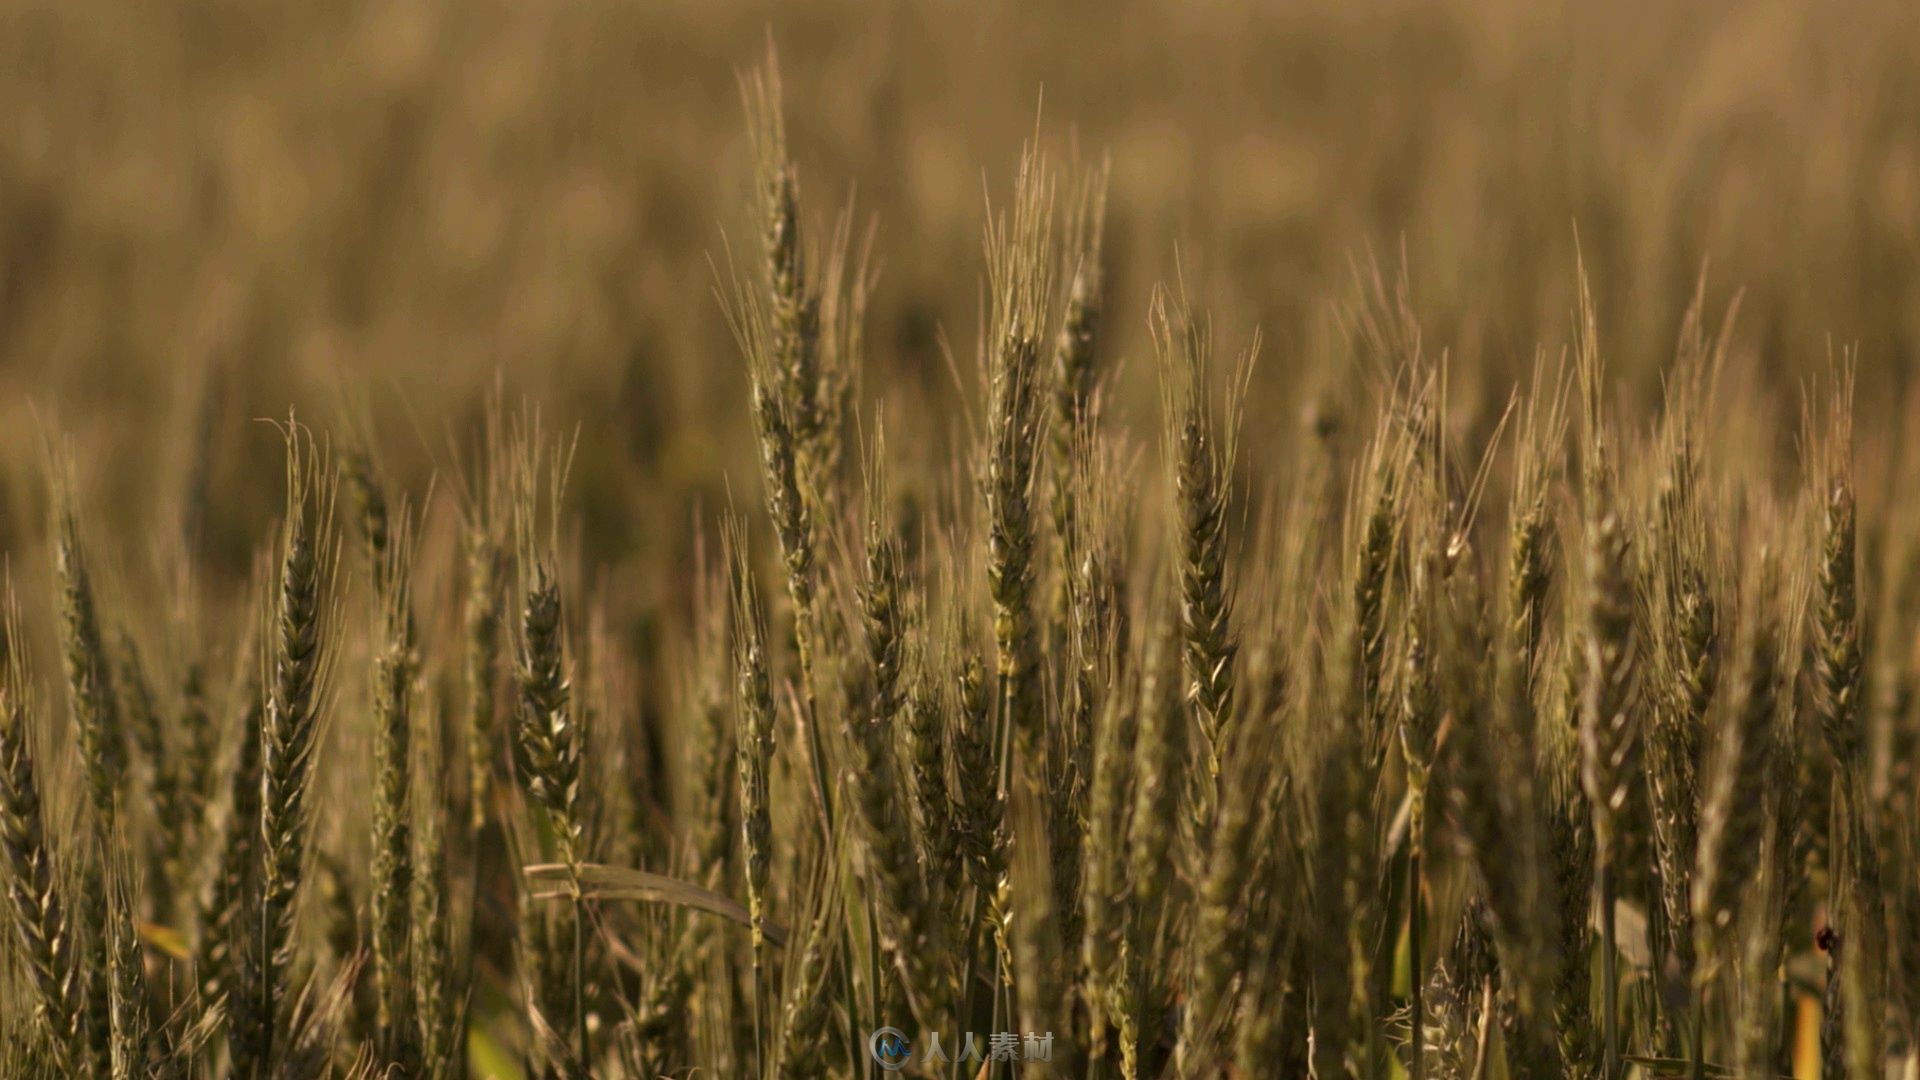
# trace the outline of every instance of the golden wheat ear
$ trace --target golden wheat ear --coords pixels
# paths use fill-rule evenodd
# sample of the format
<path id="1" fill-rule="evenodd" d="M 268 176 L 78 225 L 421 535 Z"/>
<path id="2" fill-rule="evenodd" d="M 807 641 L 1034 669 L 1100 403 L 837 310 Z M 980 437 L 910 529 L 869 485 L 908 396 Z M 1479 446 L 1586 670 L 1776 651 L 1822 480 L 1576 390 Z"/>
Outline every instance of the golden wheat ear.
<path id="1" fill-rule="evenodd" d="M 43 798 L 44 755 L 33 704 L 10 573 L 5 584 L 4 640 L 6 653 L 0 685 L 0 862 L 0 882 L 16 937 L 16 956 L 21 964 L 51 1065 L 72 1075 L 82 1072 L 91 1052 L 85 1040 L 79 965 L 65 881 L 57 874 Z"/>

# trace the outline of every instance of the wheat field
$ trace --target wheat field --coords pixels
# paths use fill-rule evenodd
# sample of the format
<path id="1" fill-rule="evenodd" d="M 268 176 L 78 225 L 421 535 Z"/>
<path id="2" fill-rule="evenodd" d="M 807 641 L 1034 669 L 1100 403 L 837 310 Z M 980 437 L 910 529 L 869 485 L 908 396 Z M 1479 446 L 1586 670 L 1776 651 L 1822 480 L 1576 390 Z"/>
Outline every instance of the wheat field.
<path id="1" fill-rule="evenodd" d="M 0 1044 L 0 1077 L 854 1078 L 1913 1078 L 1920 1074 L 1920 512 L 1908 501 L 1920 342 L 1920 10 L 1898 1 L 1617 6 L 1416 0 L 1301 5 L 709 3 L 163 0 L 143 7 L 0 1 Z"/>

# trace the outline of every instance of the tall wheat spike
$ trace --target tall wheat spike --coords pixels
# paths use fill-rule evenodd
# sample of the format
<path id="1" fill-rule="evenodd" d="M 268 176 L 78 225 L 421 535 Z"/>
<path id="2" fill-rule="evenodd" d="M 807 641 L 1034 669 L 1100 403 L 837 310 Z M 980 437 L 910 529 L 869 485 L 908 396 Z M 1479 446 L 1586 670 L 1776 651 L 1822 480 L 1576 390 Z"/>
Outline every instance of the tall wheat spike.
<path id="1" fill-rule="evenodd" d="M 412 513 L 403 505 L 378 549 L 380 594 L 376 598 L 380 648 L 374 659 L 373 694 L 375 770 L 372 954 L 378 1004 L 378 1024 L 384 1040 L 383 1056 L 390 1065 L 410 1073 L 419 1071 L 418 1020 L 412 970 L 414 930 L 412 925 L 416 869 L 414 854 L 414 698 L 419 662 L 412 608 Z"/>
<path id="2" fill-rule="evenodd" d="M 308 801 L 332 655 L 331 585 L 335 570 L 333 520 L 334 490 L 324 451 L 292 418 L 282 432 L 286 442 L 286 514 L 273 629 L 272 677 L 262 724 L 261 871 L 257 939 L 250 946 L 253 983 L 248 989 L 250 1006 L 235 1013 L 237 1021 L 244 1013 L 250 1025 L 233 1042 L 236 1072 L 259 1073 L 272 1067 L 299 956 L 294 932 L 300 895 L 310 857 L 311 813 Z"/>
<path id="3" fill-rule="evenodd" d="M 1121 926 L 1120 972 L 1113 1001 L 1124 1076 L 1131 1080 L 1151 1075 L 1149 1033 L 1155 1030 L 1165 1004 L 1159 991 L 1156 972 L 1166 916 L 1175 900 L 1172 876 L 1165 871 L 1178 839 L 1176 817 L 1182 790 L 1184 740 L 1173 627 L 1156 631 L 1148 649 L 1140 691 L 1139 726 L 1133 755 L 1134 799 L 1127 835 L 1128 888 Z"/>
<path id="4" fill-rule="evenodd" d="M 1249 371 L 1257 346 L 1239 362 L 1224 421 L 1218 418 L 1210 402 L 1211 331 L 1163 291 L 1156 295 L 1151 318 L 1162 370 L 1163 419 L 1175 498 L 1185 689 L 1203 750 L 1203 782 L 1193 797 L 1200 834 L 1204 841 L 1217 803 L 1224 743 L 1233 718 L 1237 641 L 1232 625 L 1232 584 L 1229 580 L 1228 501 L 1237 435 L 1242 373 Z"/>
<path id="5" fill-rule="evenodd" d="M 1792 606 L 1781 603 L 1777 574 L 1771 558 L 1763 555 L 1762 564 L 1745 591 L 1746 613 L 1740 631 L 1727 702 L 1704 777 L 1697 859 L 1692 878 L 1691 916 L 1696 940 L 1696 1030 L 1701 1026 L 1704 1007 L 1699 998 L 1722 965 L 1733 971 L 1741 959 L 1730 947 L 1741 912 L 1742 890 L 1754 875 L 1771 834 L 1768 785 L 1777 773 L 1778 730 L 1783 684 L 1780 625 Z M 1695 1076 L 1700 1074 L 1698 1040 L 1696 1036 Z"/>
<path id="6" fill-rule="evenodd" d="M 1117 991 L 1127 876 L 1126 843 L 1132 806 L 1133 766 L 1140 703 L 1137 693 L 1124 683 L 1106 696 L 1096 731 L 1085 854 L 1082 951 L 1095 1039 L 1103 1040 L 1111 1009 L 1109 1001 Z"/>
<path id="7" fill-rule="evenodd" d="M 0 858 L 4 858 L 4 888 L 19 959 L 34 995 L 32 1013 L 44 1034 L 50 1064 L 65 1075 L 79 1075 L 86 1059 L 73 926 L 49 840 L 33 726 L 34 714 L 19 636 L 19 625 L 10 578 L 6 585 L 4 684 L 0 684 Z"/>
<path id="8" fill-rule="evenodd" d="M 1040 344 L 1052 301 L 1052 179 L 1043 157 L 1032 147 L 1022 157 L 1010 215 L 996 219 L 987 232 L 986 252 L 989 280 L 989 306 L 986 354 L 987 421 L 982 480 L 985 494 L 988 590 L 993 606 L 993 633 L 1002 723 L 1014 733 L 1016 747 L 1027 753 L 1039 744 L 1042 703 L 1040 643 L 1032 597 L 1037 563 L 1034 507 L 1036 464 L 1043 418 Z"/>
<path id="9" fill-rule="evenodd" d="M 1579 752 L 1581 785 L 1589 805 L 1594 836 L 1595 886 L 1599 898 L 1602 939 L 1602 987 L 1616 987 L 1615 903 L 1624 841 L 1622 824 L 1637 790 L 1644 718 L 1638 683 L 1641 646 L 1637 638 L 1631 557 L 1633 538 L 1619 492 L 1604 400 L 1608 390 L 1598 344 L 1594 304 L 1583 271 L 1576 325 L 1583 422 L 1581 431 L 1586 574 L 1580 675 Z M 1617 994 L 1609 992 L 1602 997 L 1605 1076 L 1610 1080 L 1621 1075 Z"/>
<path id="10" fill-rule="evenodd" d="M 106 833 L 112 830 L 126 761 L 126 737 L 98 611 L 93 579 L 80 536 L 76 513 L 66 484 L 61 484 L 56 526 L 55 556 L 63 654 L 68 690 L 85 777 L 97 828 Z"/>
<path id="11" fill-rule="evenodd" d="M 728 526 L 726 540 L 734 629 L 734 658 L 736 674 L 736 747 L 742 827 L 742 856 L 752 935 L 755 1040 L 764 1059 L 765 1038 L 761 1030 L 763 989 L 773 841 L 769 787 L 775 736 L 775 716 L 765 632 L 765 616 L 745 547 L 744 525 L 736 521 Z"/>
<path id="12" fill-rule="evenodd" d="M 865 709 L 849 717 L 848 743 L 852 751 L 848 780 L 868 857 L 868 870 L 892 925 L 890 948 L 919 1016 L 932 1027 L 939 1017 L 933 1004 L 948 997 L 938 965 L 948 949 L 944 928 L 932 919 L 924 877 L 915 855 L 910 821 L 899 796 L 904 789 L 895 750 L 895 725 L 904 704 L 905 597 L 897 543 L 877 516 L 884 513 L 887 496 L 881 466 L 875 465 L 868 493 L 870 521 L 859 601 L 865 628 L 868 670 Z M 876 457 L 884 453 L 884 439 L 875 439 Z"/>

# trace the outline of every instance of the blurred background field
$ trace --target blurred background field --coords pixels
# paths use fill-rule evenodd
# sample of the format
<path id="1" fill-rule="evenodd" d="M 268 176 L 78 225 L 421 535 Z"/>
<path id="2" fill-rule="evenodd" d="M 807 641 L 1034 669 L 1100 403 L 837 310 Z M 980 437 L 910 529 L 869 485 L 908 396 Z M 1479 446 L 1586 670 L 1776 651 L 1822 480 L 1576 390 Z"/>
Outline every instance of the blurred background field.
<path id="1" fill-rule="evenodd" d="M 1903 0 L 1671 4 L 1361 0 L 1351 3 L 795 3 L 441 0 L 269 4 L 246 0 L 163 0 L 135 5 L 4 0 L 0 20 L 0 423 L 7 501 L 0 546 L 27 560 L 43 534 L 44 444 L 72 440 L 86 509 L 101 529 L 156 529 L 190 512 L 209 523 L 204 555 L 237 575 L 278 501 L 276 435 L 207 417 L 283 415 L 290 401 L 323 426 L 370 415 L 390 471 L 413 483 L 446 461 L 446 432 L 467 429 L 496 380 L 582 434 L 575 488 L 589 563 L 618 561 L 668 579 L 686 567 L 693 509 L 725 502 L 727 474 L 752 475 L 744 370 L 712 293 L 729 245 L 754 258 L 750 163 L 735 77 L 778 44 L 803 198 L 817 233 L 850 201 L 880 266 L 864 392 L 873 399 L 955 398 L 947 350 L 970 376 L 982 278 L 980 235 L 989 194 L 1004 200 L 1022 139 L 1113 162 L 1109 333 L 1124 400 L 1150 404 L 1144 311 L 1150 286 L 1181 274 L 1230 347 L 1262 330 L 1248 459 L 1256 469 L 1307 418 L 1337 421 L 1343 385 L 1358 377 L 1342 314 L 1356 297 L 1355 266 L 1404 267 L 1425 335 L 1464 371 L 1459 407 L 1491 416 L 1535 353 L 1568 340 L 1577 243 L 1596 284 L 1603 342 L 1626 393 L 1652 400 L 1682 312 L 1704 267 L 1710 311 L 1744 289 L 1736 371 L 1797 376 L 1824 367 L 1830 348 L 1859 345 L 1864 439 L 1894 438 L 1920 335 L 1920 8 Z M 960 435 L 918 424 L 908 449 L 938 461 Z"/>

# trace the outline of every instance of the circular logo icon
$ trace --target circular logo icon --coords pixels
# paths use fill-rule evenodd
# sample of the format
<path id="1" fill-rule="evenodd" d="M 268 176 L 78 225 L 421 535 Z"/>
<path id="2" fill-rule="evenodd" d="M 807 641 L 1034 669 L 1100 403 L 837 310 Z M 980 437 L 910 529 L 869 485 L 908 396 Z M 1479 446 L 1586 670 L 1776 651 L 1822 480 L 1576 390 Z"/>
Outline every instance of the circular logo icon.
<path id="1" fill-rule="evenodd" d="M 874 1061 L 885 1071 L 896 1072 L 905 1068 L 912 1056 L 910 1041 L 902 1031 L 891 1027 L 882 1027 L 871 1033 L 869 1040 L 869 1050 Z"/>

